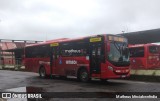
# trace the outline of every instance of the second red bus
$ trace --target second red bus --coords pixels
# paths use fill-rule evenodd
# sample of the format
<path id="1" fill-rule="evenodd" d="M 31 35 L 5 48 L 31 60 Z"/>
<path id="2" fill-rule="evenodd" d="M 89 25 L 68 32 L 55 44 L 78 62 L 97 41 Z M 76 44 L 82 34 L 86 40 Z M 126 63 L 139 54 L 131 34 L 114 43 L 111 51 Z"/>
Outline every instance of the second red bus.
<path id="1" fill-rule="evenodd" d="M 129 45 L 130 55 L 130 61 L 131 65 L 130 65 L 132 69 L 149 69 L 158 68 L 160 67 L 159 65 L 160 61 L 159 57 L 160 59 L 159 54 L 159 46 L 155 44 L 138 44 L 136 45 Z"/>

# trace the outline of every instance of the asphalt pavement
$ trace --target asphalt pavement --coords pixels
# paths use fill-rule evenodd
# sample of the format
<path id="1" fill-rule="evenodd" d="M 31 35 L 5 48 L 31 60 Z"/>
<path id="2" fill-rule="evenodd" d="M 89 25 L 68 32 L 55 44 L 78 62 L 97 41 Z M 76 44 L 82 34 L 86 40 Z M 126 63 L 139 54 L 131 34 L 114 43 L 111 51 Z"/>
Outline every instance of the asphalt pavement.
<path id="1" fill-rule="evenodd" d="M 45 79 L 41 79 L 37 73 L 26 72 L 18 71 L 14 71 L 0 70 L 0 91 L 3 92 L 7 91 L 18 92 L 23 92 L 27 90 L 31 92 L 35 92 L 33 91 L 40 92 L 56 92 L 53 94 L 58 94 L 62 95 L 61 97 L 65 94 L 64 98 L 59 98 L 58 97 L 54 98 L 43 99 L 43 101 L 50 101 L 54 100 L 55 101 L 65 101 L 63 100 L 72 101 L 80 101 L 84 100 L 89 101 L 97 101 L 101 100 L 102 101 L 106 101 L 107 99 L 112 100 L 121 101 L 125 100 L 123 101 L 129 100 L 127 101 L 134 100 L 138 100 L 151 101 L 160 100 L 160 99 L 134 99 L 124 98 L 126 99 L 118 98 L 95 98 L 100 96 L 94 95 L 97 94 L 101 96 L 110 93 L 120 92 L 121 95 L 136 93 L 141 92 L 149 94 L 153 94 L 153 93 L 158 96 L 158 95 L 160 91 L 160 83 L 154 82 L 143 82 L 139 81 L 123 80 L 109 80 L 106 82 L 102 82 L 99 80 L 93 80 L 87 83 L 78 82 L 76 79 L 63 79 L 56 77 L 58 78 L 52 79 L 49 78 Z M 81 98 L 71 98 L 72 94 L 76 96 L 76 94 L 81 94 L 84 95 L 79 97 Z M 9 99 L 6 101 L 16 101 L 18 100 L 13 99 Z M 17 101 L 27 101 L 29 100 L 24 100 L 20 99 L 20 100 Z M 0 99 L 0 101 L 5 101 L 7 100 Z M 42 98 L 41 100 L 40 99 L 38 100 L 34 100 L 36 101 L 42 101 Z M 71 97 L 67 98 L 66 97 L 67 95 Z M 33 99 L 30 101 L 34 101 Z"/>

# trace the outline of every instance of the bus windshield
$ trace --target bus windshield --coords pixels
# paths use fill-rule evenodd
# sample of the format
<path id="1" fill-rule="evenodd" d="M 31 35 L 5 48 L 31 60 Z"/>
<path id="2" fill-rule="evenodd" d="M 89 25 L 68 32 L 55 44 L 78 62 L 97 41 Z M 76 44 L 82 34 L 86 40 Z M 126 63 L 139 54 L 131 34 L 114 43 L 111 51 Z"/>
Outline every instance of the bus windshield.
<path id="1" fill-rule="evenodd" d="M 159 51 L 158 46 L 150 46 L 149 48 L 149 52 L 152 53 L 158 53 Z"/>
<path id="2" fill-rule="evenodd" d="M 113 41 L 111 42 L 110 43 L 110 50 L 108 54 L 108 60 L 115 65 L 123 66 L 122 65 L 124 66 L 126 62 L 129 63 L 129 49 L 127 47 L 127 43 L 125 42 L 119 42 Z"/>

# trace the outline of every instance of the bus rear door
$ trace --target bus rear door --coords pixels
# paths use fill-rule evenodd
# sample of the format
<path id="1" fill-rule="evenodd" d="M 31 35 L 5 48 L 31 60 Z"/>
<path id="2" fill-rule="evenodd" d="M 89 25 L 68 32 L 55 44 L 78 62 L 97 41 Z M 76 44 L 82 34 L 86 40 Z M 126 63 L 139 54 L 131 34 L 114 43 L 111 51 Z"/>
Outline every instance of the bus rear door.
<path id="1" fill-rule="evenodd" d="M 50 70 L 51 74 L 55 75 L 59 75 L 58 70 L 59 72 L 57 63 L 58 59 L 57 61 L 58 57 L 58 52 L 59 44 L 58 43 L 54 43 L 52 44 L 51 45 L 51 49 L 50 62 L 50 68 L 51 72 Z"/>

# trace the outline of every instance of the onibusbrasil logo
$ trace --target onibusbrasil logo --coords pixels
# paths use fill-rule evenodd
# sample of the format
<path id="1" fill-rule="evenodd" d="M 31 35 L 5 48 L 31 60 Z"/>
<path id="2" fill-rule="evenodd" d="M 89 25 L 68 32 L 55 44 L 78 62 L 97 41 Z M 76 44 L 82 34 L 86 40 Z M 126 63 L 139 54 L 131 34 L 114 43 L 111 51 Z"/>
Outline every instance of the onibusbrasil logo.
<path id="1" fill-rule="evenodd" d="M 37 93 L 38 94 L 34 93 L 28 93 L 30 94 L 26 93 L 2 93 L 2 98 L 6 99 L 17 98 L 42 98 L 42 95 Z"/>

